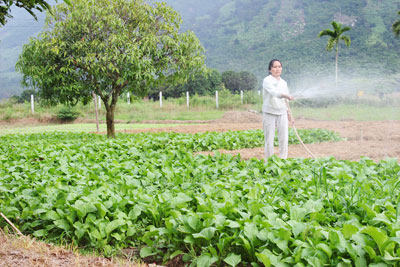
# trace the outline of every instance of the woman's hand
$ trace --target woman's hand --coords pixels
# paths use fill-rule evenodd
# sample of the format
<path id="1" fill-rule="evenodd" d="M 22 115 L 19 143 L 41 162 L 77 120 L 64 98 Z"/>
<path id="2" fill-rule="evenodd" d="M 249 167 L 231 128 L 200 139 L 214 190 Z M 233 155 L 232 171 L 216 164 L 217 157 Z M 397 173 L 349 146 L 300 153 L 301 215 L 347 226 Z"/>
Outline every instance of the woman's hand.
<path id="1" fill-rule="evenodd" d="M 284 98 L 288 99 L 289 100 L 294 100 L 294 97 L 288 94 L 282 94 L 281 97 Z"/>

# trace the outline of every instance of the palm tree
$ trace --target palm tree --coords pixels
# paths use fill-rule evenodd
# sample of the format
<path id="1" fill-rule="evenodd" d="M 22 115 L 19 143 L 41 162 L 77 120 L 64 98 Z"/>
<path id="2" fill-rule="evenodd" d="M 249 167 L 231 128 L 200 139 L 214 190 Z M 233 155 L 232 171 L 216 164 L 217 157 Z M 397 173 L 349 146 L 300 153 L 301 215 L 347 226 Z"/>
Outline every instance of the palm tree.
<path id="1" fill-rule="evenodd" d="M 336 72 L 335 81 L 337 87 L 338 73 L 338 64 L 339 44 L 339 40 L 343 40 L 347 47 L 349 47 L 351 43 L 350 37 L 342 35 L 344 32 L 350 30 L 351 28 L 347 26 L 342 28 L 342 24 L 338 23 L 339 22 L 332 21 L 331 23 L 333 27 L 333 31 L 329 29 L 324 30 L 319 33 L 318 37 L 326 36 L 330 37 L 327 44 L 326 49 L 327 51 L 331 51 L 334 46 L 336 49 Z"/>
<path id="2" fill-rule="evenodd" d="M 399 37 L 400 33 L 400 20 L 396 21 L 392 26 L 393 31 L 395 35 L 395 36 Z M 400 11 L 399 10 L 398 15 L 400 15 Z"/>

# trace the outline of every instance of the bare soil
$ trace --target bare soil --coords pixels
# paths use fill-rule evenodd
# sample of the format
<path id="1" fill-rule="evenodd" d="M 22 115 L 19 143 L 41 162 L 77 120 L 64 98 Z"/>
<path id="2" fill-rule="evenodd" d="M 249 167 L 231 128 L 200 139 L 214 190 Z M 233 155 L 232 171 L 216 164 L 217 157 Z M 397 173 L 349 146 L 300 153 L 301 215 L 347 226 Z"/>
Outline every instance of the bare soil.
<path id="1" fill-rule="evenodd" d="M 316 143 L 306 145 L 309 150 L 317 157 L 333 157 L 337 159 L 345 160 L 358 161 L 362 157 L 367 157 L 375 161 L 379 161 L 388 157 L 400 159 L 400 121 L 327 121 L 309 120 L 300 118 L 296 119 L 295 126 L 298 129 L 305 129 L 318 128 L 331 130 L 337 132 L 342 137 L 346 139 L 345 141 Z M 132 130 L 127 132 L 171 132 L 192 133 L 212 131 L 232 131 L 262 129 L 262 115 L 251 112 L 241 112 L 231 111 L 226 113 L 222 118 L 206 124 L 196 125 L 185 125 L 172 127 Z M 260 159 L 264 157 L 264 152 L 263 148 L 255 148 L 251 149 L 243 149 L 231 151 L 220 150 L 221 153 L 240 154 L 242 159 L 258 158 Z M 299 145 L 289 145 L 289 158 L 310 158 L 311 156 L 300 143 Z M 278 149 L 276 146 L 274 154 L 278 154 Z M 201 152 L 204 154 L 209 154 L 213 152 Z"/>

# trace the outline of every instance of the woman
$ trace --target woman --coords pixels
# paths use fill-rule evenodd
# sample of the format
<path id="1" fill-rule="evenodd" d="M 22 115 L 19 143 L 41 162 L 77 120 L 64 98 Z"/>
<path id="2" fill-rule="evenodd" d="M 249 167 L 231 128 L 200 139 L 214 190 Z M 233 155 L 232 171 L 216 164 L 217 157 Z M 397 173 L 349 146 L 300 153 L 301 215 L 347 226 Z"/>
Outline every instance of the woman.
<path id="1" fill-rule="evenodd" d="M 280 76 L 282 72 L 282 63 L 276 59 L 272 59 L 269 64 L 269 74 L 263 81 L 263 105 L 262 109 L 263 115 L 263 124 L 265 143 L 265 155 L 266 159 L 274 154 L 274 146 L 275 128 L 278 130 L 279 152 L 281 158 L 286 159 L 288 154 L 288 124 L 289 120 L 293 125 L 294 121 L 289 111 L 289 105 L 287 100 L 292 100 L 295 98 L 289 94 L 287 84 Z"/>

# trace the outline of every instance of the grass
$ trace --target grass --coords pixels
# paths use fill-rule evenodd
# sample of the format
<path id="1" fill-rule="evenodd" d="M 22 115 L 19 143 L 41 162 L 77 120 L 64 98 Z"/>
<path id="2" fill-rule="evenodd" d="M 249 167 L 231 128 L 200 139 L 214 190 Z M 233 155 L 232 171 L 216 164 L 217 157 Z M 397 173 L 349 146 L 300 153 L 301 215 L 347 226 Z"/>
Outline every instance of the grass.
<path id="1" fill-rule="evenodd" d="M 142 266 L 148 266 L 143 264 L 133 262 L 134 259 L 111 258 L 111 259 L 102 257 L 95 253 L 89 254 L 87 253 L 84 255 L 78 252 L 78 248 L 71 246 L 73 245 L 63 246 L 50 245 L 27 236 L 17 236 L 5 233 L 0 228 L 0 241 L 2 245 L 0 247 L 0 253 L 1 257 L 0 266 L 30 266 L 34 267 L 53 266 L 108 266 L 112 267 L 123 266 L 137 267 Z"/>
<path id="2" fill-rule="evenodd" d="M 357 106 L 346 104 L 341 104 L 339 105 L 329 106 L 325 108 L 293 107 L 292 111 L 296 119 L 299 117 L 303 118 L 319 120 L 345 120 L 368 121 L 398 120 L 400 120 L 400 107 L 391 106 L 383 107 L 378 107 L 363 105 Z"/>
<path id="3" fill-rule="evenodd" d="M 70 124 L 42 125 L 40 126 L 14 126 L 0 125 L 0 135 L 7 134 L 23 134 L 32 133 L 55 132 L 53 131 L 62 132 L 78 132 L 76 133 L 85 132 L 96 132 L 96 127 L 95 123 L 72 123 Z M 179 126 L 188 124 L 125 124 L 115 124 L 115 130 L 118 131 L 139 129 L 148 128 L 159 128 Z M 100 124 L 99 126 L 100 132 L 107 132 L 106 124 Z"/>
<path id="4" fill-rule="evenodd" d="M 147 101 L 137 100 L 129 104 L 122 97 L 118 102 L 114 118 L 129 123 L 139 123 L 145 121 L 180 120 L 214 120 L 220 118 L 228 110 L 251 110 L 261 111 L 262 97 L 255 92 L 245 92 L 243 105 L 239 96 L 222 90 L 219 94 L 219 109 L 216 108 L 214 96 L 191 96 L 189 109 L 186 105 L 186 98 L 170 99 L 164 99 L 162 109 L 158 101 Z M 300 118 L 322 120 L 348 120 L 367 121 L 400 120 L 400 93 L 395 93 L 380 100 L 376 95 L 370 94 L 358 99 L 348 98 L 333 101 L 329 100 L 308 100 L 308 102 L 296 101 L 291 105 L 295 118 Z M 16 120 L 31 118 L 40 122 L 48 122 L 55 119 L 57 112 L 64 106 L 60 105 L 53 107 L 35 106 L 35 114 L 31 114 L 30 103 L 16 104 L 11 101 L 2 101 L 0 105 L 0 121 L 12 122 Z M 79 104 L 73 109 L 80 113 L 79 118 L 85 120 L 93 120 L 95 116 L 93 102 L 87 105 Z M 73 127 L 65 125 L 45 127 L 45 131 L 66 131 L 70 128 L 74 131 L 93 131 L 91 126 L 73 124 Z M 99 113 L 100 122 L 105 122 L 105 111 L 103 103 Z M 118 130 L 129 129 L 136 126 L 129 125 L 119 126 Z M 8 133 L 12 131 L 0 125 L 0 132 Z M 30 129 L 35 132 L 37 128 Z M 28 129 L 20 131 L 26 132 Z"/>
<path id="5" fill-rule="evenodd" d="M 193 107 L 187 108 L 185 104 L 181 105 L 173 100 L 169 101 L 167 100 L 163 102 L 163 106 L 161 109 L 158 102 L 148 102 L 142 101 L 129 104 L 121 101 L 117 104 L 115 115 L 116 120 L 132 121 L 139 122 L 149 120 L 212 120 L 220 118 L 227 110 L 203 107 Z M 24 118 L 33 118 L 42 121 L 47 121 L 55 118 L 57 113 L 63 106 L 59 105 L 54 107 L 45 107 L 38 105 L 35 106 L 35 114 L 31 113 L 30 103 L 19 104 L 3 103 L 0 106 L 0 121 L 9 121 L 7 122 Z M 80 113 L 80 118 L 85 119 L 95 119 L 95 114 L 92 102 L 91 103 L 88 105 L 79 104 L 73 109 Z M 103 104 L 99 112 L 99 119 L 104 121 L 106 112 Z"/>

